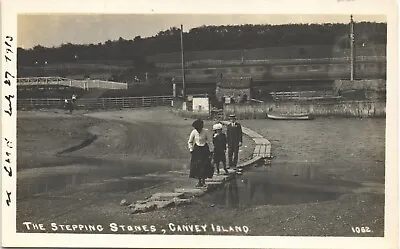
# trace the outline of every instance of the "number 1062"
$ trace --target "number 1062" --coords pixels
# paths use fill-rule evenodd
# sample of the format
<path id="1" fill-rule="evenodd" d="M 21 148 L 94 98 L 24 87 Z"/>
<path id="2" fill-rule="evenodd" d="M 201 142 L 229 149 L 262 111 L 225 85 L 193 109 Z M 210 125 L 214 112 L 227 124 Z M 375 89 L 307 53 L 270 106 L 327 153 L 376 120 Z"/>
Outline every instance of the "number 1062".
<path id="1" fill-rule="evenodd" d="M 359 233 L 357 234 L 364 233 L 370 233 L 371 231 L 369 227 L 351 227 L 351 228 L 354 234 L 355 233 Z"/>

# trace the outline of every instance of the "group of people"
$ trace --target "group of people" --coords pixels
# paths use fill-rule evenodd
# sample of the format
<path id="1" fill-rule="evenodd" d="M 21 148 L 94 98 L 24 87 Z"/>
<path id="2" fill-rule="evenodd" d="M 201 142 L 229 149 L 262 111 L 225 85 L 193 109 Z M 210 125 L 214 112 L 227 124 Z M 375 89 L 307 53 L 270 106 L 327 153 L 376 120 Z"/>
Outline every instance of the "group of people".
<path id="1" fill-rule="evenodd" d="M 238 160 L 239 147 L 242 146 L 242 129 L 240 124 L 236 119 L 236 115 L 229 115 L 230 121 L 227 127 L 227 131 L 226 136 L 223 130 L 223 125 L 219 122 L 213 125 L 213 130 L 214 132 L 211 139 L 208 129 L 204 128 L 204 120 L 198 119 L 192 123 L 193 129 L 189 136 L 188 145 L 191 155 L 190 170 L 189 177 L 192 178 L 198 179 L 197 187 L 201 187 L 205 186 L 205 179 L 213 177 L 215 169 L 218 175 L 220 172 L 220 164 L 223 164 L 224 173 L 228 174 L 228 168 L 236 169 Z M 226 165 L 226 150 L 228 150 L 228 165 Z M 213 144 L 213 150 L 211 153 L 209 144 Z"/>
<path id="2" fill-rule="evenodd" d="M 74 93 L 69 101 L 69 99 L 65 98 L 64 103 L 64 107 L 67 111 L 68 109 L 70 113 L 72 113 L 74 108 L 77 96 Z"/>

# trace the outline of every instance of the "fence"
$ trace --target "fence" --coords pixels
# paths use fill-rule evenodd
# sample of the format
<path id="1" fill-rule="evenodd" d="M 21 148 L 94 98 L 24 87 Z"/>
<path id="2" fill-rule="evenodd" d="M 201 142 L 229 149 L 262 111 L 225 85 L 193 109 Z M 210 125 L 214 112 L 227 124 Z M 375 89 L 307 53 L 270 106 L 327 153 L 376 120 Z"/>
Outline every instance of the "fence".
<path id="1" fill-rule="evenodd" d="M 145 107 L 166 106 L 170 106 L 173 99 L 173 96 L 153 96 L 149 97 L 131 97 L 109 98 L 84 98 L 76 100 L 76 107 L 79 109 L 109 109 L 132 108 Z M 46 98 L 48 99 L 17 99 L 17 108 L 22 110 L 42 108 L 64 108 L 64 99 Z"/>
<path id="2" fill-rule="evenodd" d="M 232 104 L 224 106 L 224 116 L 234 113 L 241 119 L 249 119 L 266 118 L 267 112 L 272 112 L 286 114 L 291 114 L 308 113 L 315 116 L 333 116 L 356 117 L 386 117 L 386 101 L 335 101 L 305 101 L 301 102 L 297 101 L 273 102 L 269 102 L 249 104 Z"/>
<path id="3" fill-rule="evenodd" d="M 100 80 L 76 80 L 60 77 L 30 77 L 26 78 L 17 78 L 17 86 L 22 86 L 55 85 L 59 85 L 79 88 L 86 89 L 86 90 L 94 88 L 117 89 L 127 89 L 128 87 L 127 83 L 116 82 Z"/>
<path id="4" fill-rule="evenodd" d="M 271 92 L 270 94 L 273 100 L 277 101 L 284 100 L 316 100 L 321 99 L 319 100 L 339 99 L 342 97 L 338 96 L 333 96 L 333 95 L 332 91 L 299 91 L 295 92 L 291 91 L 293 92 Z"/>

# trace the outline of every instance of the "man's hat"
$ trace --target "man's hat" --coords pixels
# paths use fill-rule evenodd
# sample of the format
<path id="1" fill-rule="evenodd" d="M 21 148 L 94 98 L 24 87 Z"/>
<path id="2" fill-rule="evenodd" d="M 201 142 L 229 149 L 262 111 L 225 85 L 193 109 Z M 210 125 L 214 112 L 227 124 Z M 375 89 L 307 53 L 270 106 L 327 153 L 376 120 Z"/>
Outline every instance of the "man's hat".
<path id="1" fill-rule="evenodd" d="M 229 117 L 231 118 L 235 118 L 237 116 L 234 114 L 230 114 Z"/>

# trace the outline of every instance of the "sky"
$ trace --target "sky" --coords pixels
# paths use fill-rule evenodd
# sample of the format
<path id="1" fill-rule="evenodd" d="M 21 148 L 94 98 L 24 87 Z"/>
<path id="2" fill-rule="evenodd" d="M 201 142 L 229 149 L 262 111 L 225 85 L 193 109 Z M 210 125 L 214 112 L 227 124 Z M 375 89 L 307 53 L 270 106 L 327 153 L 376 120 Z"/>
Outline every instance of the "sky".
<path id="1" fill-rule="evenodd" d="M 350 18 L 349 15 L 259 15 L 252 14 L 242 15 L 225 15 L 219 14 L 207 15 L 193 14 L 189 15 L 181 14 L 110 14 L 105 15 L 97 14 L 76 15 L 60 14 L 51 14 L 43 15 L 25 14 L 18 16 L 17 33 L 18 47 L 27 48 L 31 48 L 37 45 L 48 47 L 59 46 L 64 43 L 83 44 L 95 44 L 109 40 L 116 40 L 120 37 L 127 39 L 132 39 L 136 36 L 147 37 L 152 36 L 163 30 L 184 25 L 184 31 L 188 31 L 192 28 L 204 25 L 229 25 L 252 24 L 268 24 L 275 25 L 293 23 L 348 23 Z M 367 21 L 376 22 L 386 22 L 385 16 L 371 15 L 354 15 L 355 22 Z"/>

